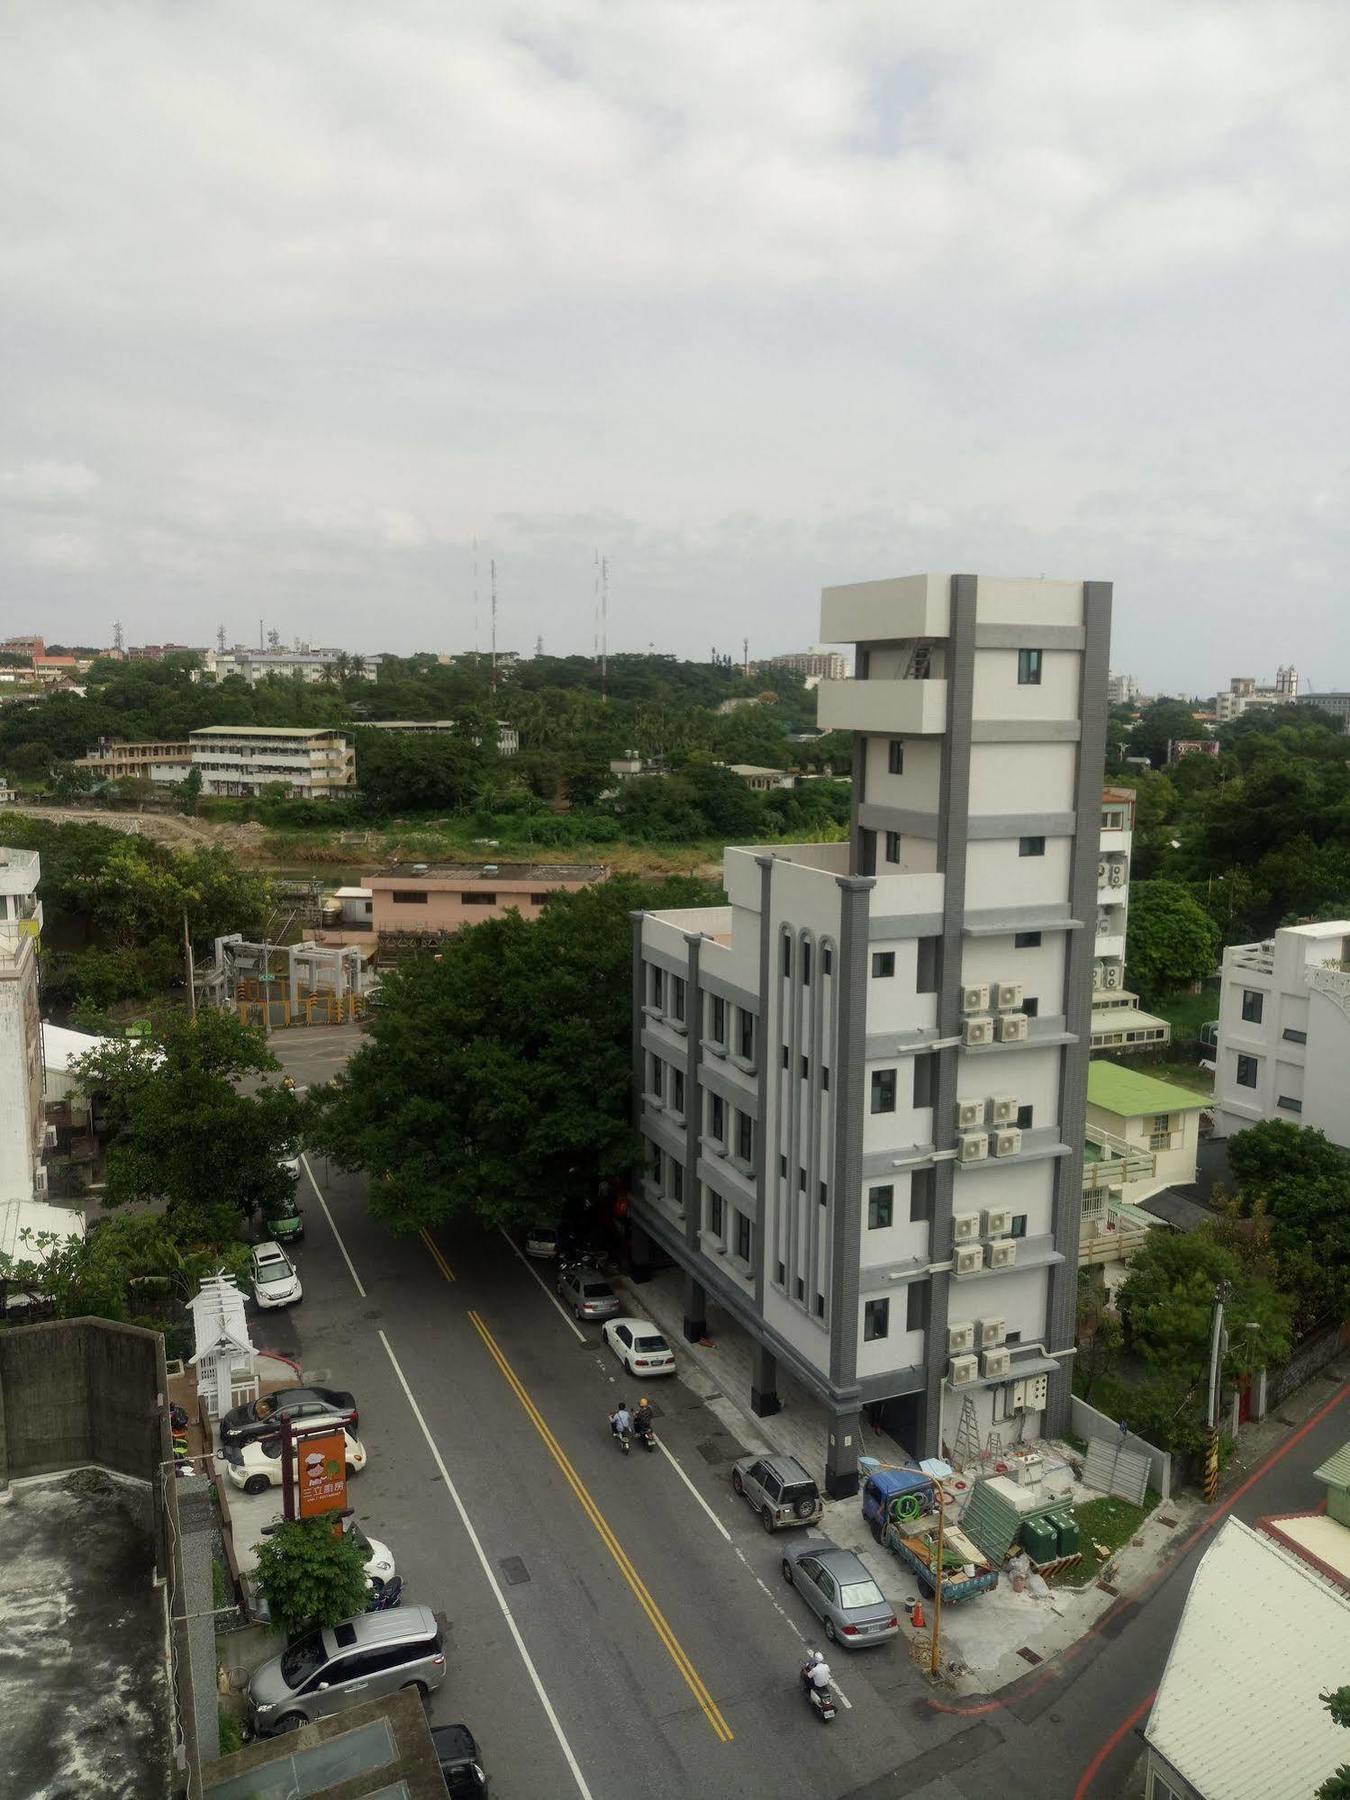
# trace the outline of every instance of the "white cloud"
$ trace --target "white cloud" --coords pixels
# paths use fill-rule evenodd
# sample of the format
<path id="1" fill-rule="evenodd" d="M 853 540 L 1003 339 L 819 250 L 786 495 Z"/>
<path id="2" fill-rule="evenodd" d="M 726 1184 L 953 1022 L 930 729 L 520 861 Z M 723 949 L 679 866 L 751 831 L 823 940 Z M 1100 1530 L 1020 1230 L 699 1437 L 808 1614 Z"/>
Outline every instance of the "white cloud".
<path id="1" fill-rule="evenodd" d="M 83 497 L 93 492 L 99 485 L 99 478 L 95 472 L 81 464 L 50 461 L 30 461 L 9 469 L 0 469 L 0 500 L 32 503 L 65 502 Z"/>

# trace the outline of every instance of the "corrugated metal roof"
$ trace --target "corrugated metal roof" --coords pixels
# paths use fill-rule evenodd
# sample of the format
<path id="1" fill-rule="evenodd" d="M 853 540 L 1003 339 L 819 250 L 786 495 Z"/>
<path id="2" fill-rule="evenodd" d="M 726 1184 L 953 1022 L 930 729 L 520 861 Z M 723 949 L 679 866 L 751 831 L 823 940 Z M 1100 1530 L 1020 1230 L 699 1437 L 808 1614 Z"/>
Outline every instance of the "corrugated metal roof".
<path id="1" fill-rule="evenodd" d="M 1212 1100 L 1192 1091 L 1106 1060 L 1096 1060 L 1089 1064 L 1088 1103 L 1125 1117 L 1185 1110 L 1197 1110 L 1212 1104 Z"/>
<path id="2" fill-rule="evenodd" d="M 1323 1463 L 1314 1473 L 1314 1478 L 1328 1484 L 1343 1488 L 1350 1488 L 1350 1442 Z"/>
<path id="3" fill-rule="evenodd" d="M 1345 1758 L 1345 1734 L 1319 1700 L 1319 1691 L 1334 1687 L 1343 1679 L 1350 1636 L 1350 1599 L 1273 1541 L 1230 1517 L 1204 1556 L 1192 1583 L 1144 1736 L 1205 1800 L 1269 1800 L 1276 1795 L 1311 1795 Z"/>

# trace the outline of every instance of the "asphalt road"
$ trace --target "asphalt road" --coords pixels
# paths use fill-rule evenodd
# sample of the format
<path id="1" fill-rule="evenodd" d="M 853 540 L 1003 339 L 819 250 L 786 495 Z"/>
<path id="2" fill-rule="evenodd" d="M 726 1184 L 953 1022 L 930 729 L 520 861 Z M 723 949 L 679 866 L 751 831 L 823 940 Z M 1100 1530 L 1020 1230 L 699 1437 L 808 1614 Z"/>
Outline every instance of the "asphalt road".
<path id="1" fill-rule="evenodd" d="M 1315 1503 L 1307 1473 L 1347 1436 L 1347 1387 L 1316 1387 L 1314 1421 L 1177 1550 L 1145 1593 L 1117 1605 L 1086 1640 L 994 1699 L 937 1706 L 900 1642 L 830 1658 L 849 1705 L 828 1728 L 809 1716 L 794 1681 L 813 1622 L 779 1576 L 780 1541 L 768 1538 L 730 1491 L 729 1466 L 739 1446 L 679 1380 L 651 1385 L 663 1455 L 617 1454 L 605 1422 L 618 1394 L 635 1399 L 634 1385 L 600 1348 L 598 1327 L 573 1328 L 522 1257 L 500 1236 L 469 1227 L 428 1240 L 393 1238 L 367 1216 L 363 1181 L 330 1173 L 321 1159 L 312 1166 L 323 1200 L 307 1189 L 302 1306 L 264 1321 L 267 1346 L 297 1356 L 307 1376 L 353 1389 L 371 1462 L 351 1491 L 362 1524 L 392 1547 L 411 1600 L 428 1603 L 448 1621 L 448 1681 L 429 1704 L 433 1723 L 464 1719 L 476 1733 L 501 1800 L 729 1795 L 853 1800 L 1000 1800 L 1010 1792 L 1064 1799 L 1119 1795 L 1142 1746 L 1136 1733 L 1163 1665 L 1194 1567 L 1227 1509 L 1246 1519 Z M 276 1044 L 299 1082 L 322 1079 L 350 1049 L 351 1032 L 279 1033 Z"/>

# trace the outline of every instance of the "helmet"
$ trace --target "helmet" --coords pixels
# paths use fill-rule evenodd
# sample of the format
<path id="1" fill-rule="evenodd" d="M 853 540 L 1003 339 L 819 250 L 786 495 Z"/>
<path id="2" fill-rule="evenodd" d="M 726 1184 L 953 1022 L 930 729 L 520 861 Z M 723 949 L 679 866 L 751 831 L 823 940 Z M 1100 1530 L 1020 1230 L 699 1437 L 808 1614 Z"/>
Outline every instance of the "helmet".
<path id="1" fill-rule="evenodd" d="M 649 1402 L 646 1396 L 640 1397 L 639 1406 L 644 1407 L 648 1406 Z"/>

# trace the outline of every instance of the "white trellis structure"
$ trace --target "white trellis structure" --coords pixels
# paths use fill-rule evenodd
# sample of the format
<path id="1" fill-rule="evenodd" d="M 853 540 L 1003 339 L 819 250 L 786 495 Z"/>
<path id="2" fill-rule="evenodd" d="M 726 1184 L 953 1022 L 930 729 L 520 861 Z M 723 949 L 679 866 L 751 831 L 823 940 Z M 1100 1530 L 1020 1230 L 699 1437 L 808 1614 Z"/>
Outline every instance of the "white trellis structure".
<path id="1" fill-rule="evenodd" d="M 257 1397 L 259 1390 L 254 1351 L 247 1328 L 244 1297 L 232 1278 L 221 1271 L 203 1280 L 200 1291 L 190 1302 L 194 1322 L 195 1352 L 189 1363 L 196 1371 L 198 1397 L 205 1400 L 209 1417 L 218 1418 L 234 1406 Z"/>

